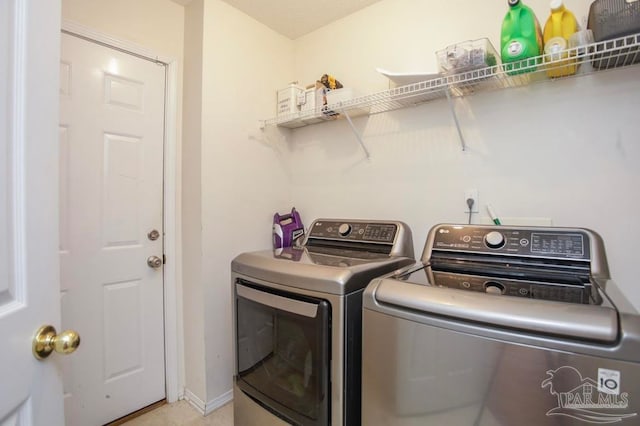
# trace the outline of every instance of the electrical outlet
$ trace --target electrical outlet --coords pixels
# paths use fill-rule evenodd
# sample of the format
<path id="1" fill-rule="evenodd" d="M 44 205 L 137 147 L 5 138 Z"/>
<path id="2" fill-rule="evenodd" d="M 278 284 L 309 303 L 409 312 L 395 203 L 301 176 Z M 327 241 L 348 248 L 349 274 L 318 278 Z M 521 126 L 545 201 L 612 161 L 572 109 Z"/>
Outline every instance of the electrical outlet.
<path id="1" fill-rule="evenodd" d="M 468 189 L 464 191 L 464 204 L 465 208 L 464 212 L 468 214 L 469 210 L 467 203 L 467 199 L 471 198 L 471 199 L 475 200 L 471 210 L 473 214 L 474 213 L 479 213 L 479 205 L 478 190 L 476 189 Z"/>

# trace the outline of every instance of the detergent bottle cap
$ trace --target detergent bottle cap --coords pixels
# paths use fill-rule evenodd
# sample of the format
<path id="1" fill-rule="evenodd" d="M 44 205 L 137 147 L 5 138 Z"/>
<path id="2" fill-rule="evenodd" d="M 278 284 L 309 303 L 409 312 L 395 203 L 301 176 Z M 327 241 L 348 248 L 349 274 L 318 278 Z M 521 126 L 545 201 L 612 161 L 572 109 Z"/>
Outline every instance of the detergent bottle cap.
<path id="1" fill-rule="evenodd" d="M 564 8 L 563 0 L 551 0 L 550 5 L 551 10 L 554 11 L 560 10 Z"/>
<path id="2" fill-rule="evenodd" d="M 520 0 L 508 0 L 508 5 L 511 7 L 518 5 L 520 2 Z"/>

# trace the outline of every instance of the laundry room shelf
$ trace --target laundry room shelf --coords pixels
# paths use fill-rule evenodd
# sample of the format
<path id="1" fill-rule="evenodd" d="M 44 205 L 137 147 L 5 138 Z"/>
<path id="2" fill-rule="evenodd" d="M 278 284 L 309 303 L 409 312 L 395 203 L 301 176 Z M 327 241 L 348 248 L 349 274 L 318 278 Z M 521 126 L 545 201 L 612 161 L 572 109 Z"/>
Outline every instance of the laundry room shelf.
<path id="1" fill-rule="evenodd" d="M 430 80 L 401 86 L 308 111 L 281 116 L 263 121 L 265 126 L 275 126 L 293 128 L 330 121 L 346 116 L 352 128 L 350 117 L 361 115 L 371 115 L 417 105 L 439 99 L 449 99 L 486 91 L 523 86 L 539 82 L 578 77 L 589 74 L 640 63 L 640 33 L 602 42 L 595 43 L 566 50 L 560 54 L 539 56 L 518 62 L 493 66 L 456 74 L 449 74 Z M 572 68 L 578 68 L 575 74 L 552 78 L 548 77 L 548 73 L 561 74 Z M 460 132 L 463 149 L 465 145 Z M 452 112 L 456 121 L 455 112 L 452 106 Z"/>

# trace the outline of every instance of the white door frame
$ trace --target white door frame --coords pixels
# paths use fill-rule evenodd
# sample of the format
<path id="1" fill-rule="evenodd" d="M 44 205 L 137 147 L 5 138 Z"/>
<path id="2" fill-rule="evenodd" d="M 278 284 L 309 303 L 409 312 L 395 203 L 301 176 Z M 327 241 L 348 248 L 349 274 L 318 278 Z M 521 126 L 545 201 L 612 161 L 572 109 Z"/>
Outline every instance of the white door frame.
<path id="1" fill-rule="evenodd" d="M 179 187 L 180 154 L 177 124 L 178 86 L 178 63 L 176 59 L 156 54 L 136 44 L 109 36 L 71 21 L 62 20 L 62 31 L 130 54 L 161 63 L 166 66 L 167 72 L 165 93 L 164 160 L 163 174 L 164 184 L 163 194 L 164 224 L 164 252 L 167 260 L 164 266 L 164 318 L 166 398 L 169 403 L 174 402 L 183 397 L 180 384 L 182 378 L 180 373 L 183 354 L 179 347 L 178 331 L 182 322 L 180 317 L 178 284 L 181 271 L 181 249 L 179 241 L 181 217 L 177 202 L 180 198 Z"/>

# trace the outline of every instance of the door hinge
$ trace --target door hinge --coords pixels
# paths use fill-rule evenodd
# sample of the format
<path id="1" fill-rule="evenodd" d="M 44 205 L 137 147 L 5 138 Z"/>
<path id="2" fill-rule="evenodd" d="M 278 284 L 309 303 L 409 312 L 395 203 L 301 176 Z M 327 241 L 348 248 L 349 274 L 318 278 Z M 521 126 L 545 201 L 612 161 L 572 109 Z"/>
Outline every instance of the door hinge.
<path id="1" fill-rule="evenodd" d="M 163 254 L 163 259 L 162 257 L 163 261 L 163 265 L 166 264 L 166 256 L 167 255 Z"/>

